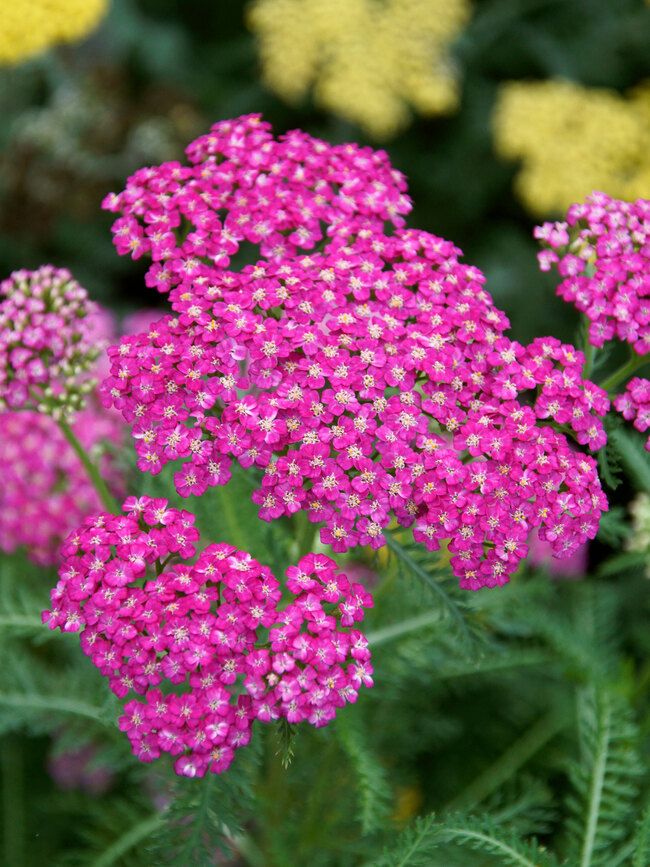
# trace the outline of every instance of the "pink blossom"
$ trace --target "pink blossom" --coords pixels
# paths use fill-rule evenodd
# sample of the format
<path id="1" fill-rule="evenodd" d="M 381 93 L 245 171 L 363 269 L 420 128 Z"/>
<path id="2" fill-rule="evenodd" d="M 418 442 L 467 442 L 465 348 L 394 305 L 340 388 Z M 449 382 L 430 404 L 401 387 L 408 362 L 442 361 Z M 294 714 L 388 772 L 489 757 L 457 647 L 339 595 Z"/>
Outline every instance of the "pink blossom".
<path id="1" fill-rule="evenodd" d="M 365 639 L 355 627 L 373 602 L 363 585 L 351 583 L 328 556 L 309 554 L 287 571 L 289 599 L 283 599 L 278 580 L 251 556 L 226 544 L 210 544 L 192 564 L 198 535 L 192 514 L 169 507 L 166 500 L 130 497 L 123 505 L 125 516 L 102 514 L 89 518 L 66 540 L 59 581 L 51 594 L 51 608 L 42 615 L 49 628 L 80 632 L 81 647 L 120 698 L 137 695 L 126 702 L 119 724 L 140 761 L 150 762 L 165 751 L 177 757 L 174 767 L 178 774 L 197 777 L 226 770 L 236 749 L 249 743 L 253 720 L 265 722 L 285 716 L 291 722 L 307 721 L 317 726 L 326 724 L 346 702 L 354 702 L 361 685 L 372 686 L 370 656 Z"/>

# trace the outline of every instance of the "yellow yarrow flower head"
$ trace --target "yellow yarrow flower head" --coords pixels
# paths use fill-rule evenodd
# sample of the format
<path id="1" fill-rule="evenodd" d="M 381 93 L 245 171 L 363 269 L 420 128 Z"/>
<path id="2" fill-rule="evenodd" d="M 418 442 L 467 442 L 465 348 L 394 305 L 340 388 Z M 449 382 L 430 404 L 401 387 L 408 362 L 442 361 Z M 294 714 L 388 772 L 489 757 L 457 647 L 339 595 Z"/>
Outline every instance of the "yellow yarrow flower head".
<path id="1" fill-rule="evenodd" d="M 269 87 L 290 103 L 305 96 L 312 85 L 317 102 L 332 112 L 358 124 L 372 137 L 385 138 L 395 134 L 409 123 L 409 106 L 425 116 L 451 112 L 458 104 L 458 77 L 449 52 L 449 44 L 460 32 L 469 17 L 470 7 L 468 0 L 312 0 L 254 0 L 249 9 L 248 24 L 257 35 L 264 79 Z"/>
<path id="2" fill-rule="evenodd" d="M 106 12 L 109 0 L 12 0 L 4 5 L 2 12 L 2 26 L 0 30 L 0 64 L 4 65 L 18 63 L 44 50 L 54 44 L 78 40 L 85 36 L 95 28 Z"/>
<path id="3" fill-rule="evenodd" d="M 614 198 L 633 200 L 650 195 L 650 154 L 646 146 L 650 136 L 650 81 L 623 96 L 612 90 L 586 87 L 569 81 L 551 80 L 538 82 L 510 82 L 501 86 L 494 115 L 494 133 L 497 152 L 505 158 L 522 161 L 515 185 L 519 196 L 532 213 L 542 216 L 565 212 L 571 203 L 582 200 L 594 189 L 606 190 Z"/>

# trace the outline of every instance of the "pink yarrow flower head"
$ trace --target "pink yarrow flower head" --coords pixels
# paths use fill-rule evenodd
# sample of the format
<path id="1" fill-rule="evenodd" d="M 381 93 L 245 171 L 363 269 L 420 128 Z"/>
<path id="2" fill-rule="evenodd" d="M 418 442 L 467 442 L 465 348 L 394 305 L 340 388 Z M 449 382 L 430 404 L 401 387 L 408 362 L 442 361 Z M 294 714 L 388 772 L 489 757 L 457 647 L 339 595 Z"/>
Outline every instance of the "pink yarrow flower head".
<path id="1" fill-rule="evenodd" d="M 29 408 L 58 417 L 66 416 L 84 405 L 84 396 L 96 385 L 88 376 L 88 371 L 103 348 L 101 338 L 105 330 L 104 318 L 97 305 L 89 300 L 86 292 L 72 277 L 69 270 L 43 266 L 35 271 L 17 271 L 0 283 L 0 409 L 20 409 Z"/>
<path id="2" fill-rule="evenodd" d="M 450 243 L 422 231 L 400 230 L 390 237 L 362 228 L 356 238 L 334 240 L 328 250 L 275 262 L 261 261 L 239 273 L 227 271 L 174 288 L 170 295 L 173 312 L 143 334 L 128 336 L 109 351 L 113 367 L 101 390 L 106 404 L 115 406 L 133 426 L 139 468 L 156 473 L 168 462 L 182 463 L 174 479 L 182 496 L 201 495 L 211 486 L 228 483 L 232 460 L 264 472 L 253 498 L 264 521 L 304 510 L 321 528 L 321 540 L 339 553 L 361 544 L 382 547 L 386 528 L 394 518 L 432 551 L 448 540 L 453 571 L 468 589 L 505 583 L 527 552 L 526 537 L 536 526 L 558 556 L 568 556 L 597 531 L 599 515 L 607 506 L 592 458 L 568 445 L 566 430 L 586 449 L 598 450 L 606 440 L 601 419 L 609 405 L 605 392 L 582 379 L 583 354 L 549 337 L 525 347 L 507 337 L 508 321 L 484 289 L 484 277 L 478 269 L 459 262 L 460 251 Z"/>
<path id="3" fill-rule="evenodd" d="M 118 253 L 138 258 L 144 255 L 152 259 L 145 281 L 162 292 L 200 278 L 210 278 L 229 265 L 241 246 L 254 246 L 262 257 L 278 263 L 334 238 L 354 236 L 361 227 L 383 228 L 385 222 L 400 226 L 411 207 L 403 175 L 393 169 L 385 152 L 352 144 L 332 145 L 296 129 L 274 139 L 270 125 L 258 115 L 250 115 L 218 123 L 186 149 L 190 165 L 173 162 L 139 170 L 127 183 L 125 191 L 107 196 L 103 208 L 122 214 L 113 225 L 114 241 Z"/>
<path id="4" fill-rule="evenodd" d="M 51 417 L 32 411 L 0 413 L 0 549 L 10 553 L 20 547 L 24 549 L 29 559 L 41 565 L 58 564 L 61 544 L 70 531 L 86 517 L 101 507 L 100 499 L 83 466 L 57 424 Z M 123 439 L 123 425 L 116 413 L 109 413 L 91 402 L 87 408 L 76 414 L 71 426 L 76 437 L 98 463 L 103 477 L 114 492 L 121 495 L 124 489 L 124 479 L 115 461 L 102 445 L 107 441 L 117 446 Z"/>
<path id="5" fill-rule="evenodd" d="M 49 628 L 80 633 L 81 645 L 121 699 L 136 694 L 126 702 L 120 724 L 140 761 L 150 762 L 165 751 L 175 757 L 176 773 L 189 776 L 223 772 L 232 761 L 234 750 L 250 742 L 252 724 L 283 718 L 320 726 L 330 721 L 345 703 L 355 701 L 361 686 L 372 686 L 372 668 L 366 639 L 357 627 L 373 600 L 362 585 L 351 583 L 325 555 L 308 555 L 287 571 L 287 592 L 283 598 L 278 580 L 250 555 L 226 544 L 211 544 L 194 560 L 198 534 L 191 513 L 171 508 L 165 500 L 129 497 L 124 504 L 124 515 L 100 514 L 88 519 L 65 541 L 59 582 L 51 594 L 51 608 L 42 615 Z"/>
<path id="6" fill-rule="evenodd" d="M 539 255 L 541 270 L 547 270 L 555 266 L 562 279 L 556 293 L 586 315 L 590 321 L 589 342 L 598 348 L 615 337 L 629 344 L 640 355 L 650 354 L 650 200 L 645 199 L 629 202 L 613 199 L 603 193 L 595 192 L 582 203 L 569 207 L 566 222 L 544 224 L 535 229 L 535 236 L 545 248 Z"/>

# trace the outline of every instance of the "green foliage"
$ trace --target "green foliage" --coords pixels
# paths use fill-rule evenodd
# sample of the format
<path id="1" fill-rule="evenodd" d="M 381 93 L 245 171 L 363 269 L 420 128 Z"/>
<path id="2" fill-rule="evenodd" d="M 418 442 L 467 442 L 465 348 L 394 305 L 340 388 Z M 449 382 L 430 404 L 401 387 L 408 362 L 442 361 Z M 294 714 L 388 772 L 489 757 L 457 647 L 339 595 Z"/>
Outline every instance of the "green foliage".
<path id="1" fill-rule="evenodd" d="M 390 787 L 385 769 L 369 745 L 368 734 L 358 719 L 349 713 L 340 715 L 335 724 L 335 733 L 355 773 L 359 804 L 358 817 L 361 824 L 361 832 L 364 836 L 374 832 L 381 828 L 387 817 L 392 799 Z"/>
<path id="2" fill-rule="evenodd" d="M 212 864 L 217 852 L 230 853 L 237 851 L 245 837 L 243 819 L 254 811 L 255 803 L 253 779 L 261 758 L 259 746 L 255 741 L 245 749 L 237 753 L 232 764 L 223 776 L 209 773 L 201 779 L 176 778 L 168 788 L 169 806 L 165 809 L 164 820 L 152 829 L 153 837 L 147 848 L 156 862 L 184 867 L 190 864 Z"/>
<path id="3" fill-rule="evenodd" d="M 630 534 L 630 528 L 626 510 L 621 506 L 612 506 L 610 510 L 602 515 L 599 526 L 598 538 L 613 548 L 618 548 L 621 544 Z"/>
<path id="4" fill-rule="evenodd" d="M 430 591 L 434 602 L 444 616 L 450 620 L 460 640 L 466 643 L 471 643 L 473 636 L 466 614 L 466 605 L 457 587 L 456 580 L 451 574 L 449 569 L 431 563 L 431 556 L 424 546 L 402 540 L 403 533 L 398 532 L 393 534 L 387 532 L 385 536 L 388 548 L 396 557 L 399 574 L 409 580 L 418 580 Z"/>
<path id="5" fill-rule="evenodd" d="M 632 841 L 632 867 L 643 867 L 650 863 L 650 805 L 648 805 L 638 821 L 635 835 Z"/>
<path id="6" fill-rule="evenodd" d="M 375 867 L 428 867 L 434 863 L 431 859 L 438 844 L 438 827 L 435 821 L 435 816 L 432 814 L 425 817 L 416 819 L 414 823 L 398 836 L 391 848 L 386 848 L 380 859 L 368 863 Z"/>
<path id="7" fill-rule="evenodd" d="M 600 478 L 610 490 L 615 491 L 623 482 L 623 460 L 615 433 L 620 429 L 622 419 L 616 416 L 607 416 L 604 423 L 607 436 L 607 442 L 604 448 L 600 449 L 597 454 L 598 472 Z"/>
<path id="8" fill-rule="evenodd" d="M 442 842 L 447 842 L 498 858 L 497 863 L 509 867 L 556 867 L 559 863 L 553 855 L 537 844 L 534 839 L 530 840 L 523 839 L 496 826 L 489 816 L 457 816 L 446 820 L 438 829 L 438 839 Z"/>
<path id="9" fill-rule="evenodd" d="M 296 736 L 296 726 L 289 723 L 285 717 L 277 721 L 277 733 L 278 749 L 276 754 L 280 757 L 282 767 L 286 770 L 292 762 L 294 755 L 294 740 Z"/>
<path id="10" fill-rule="evenodd" d="M 645 770 L 639 752 L 639 732 L 628 704 L 621 698 L 608 690 L 589 687 L 579 693 L 578 727 L 580 740 L 580 759 L 571 763 L 569 775 L 574 789 L 567 801 L 569 817 L 567 821 L 568 851 L 572 859 L 582 867 L 605 867 L 610 864 L 617 844 L 629 833 L 634 804 L 638 794 L 639 778 Z"/>
<path id="11" fill-rule="evenodd" d="M 621 462 L 633 486 L 642 491 L 650 491 L 650 463 L 647 452 L 644 447 L 642 438 L 634 431 L 629 431 L 623 427 L 618 427 L 609 433 L 609 440 L 617 451 Z"/>

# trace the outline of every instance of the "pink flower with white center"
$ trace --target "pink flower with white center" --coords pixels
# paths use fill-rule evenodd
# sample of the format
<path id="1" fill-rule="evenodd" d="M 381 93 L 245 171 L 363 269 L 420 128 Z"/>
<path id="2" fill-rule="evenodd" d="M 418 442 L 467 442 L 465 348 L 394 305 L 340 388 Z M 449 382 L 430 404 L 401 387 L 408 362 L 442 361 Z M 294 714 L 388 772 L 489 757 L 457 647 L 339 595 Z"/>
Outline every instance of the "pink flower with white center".
<path id="1" fill-rule="evenodd" d="M 113 225 L 114 241 L 119 255 L 131 254 L 134 259 L 149 253 L 154 261 L 147 274 L 146 282 L 164 293 L 185 280 L 211 279 L 217 271 L 226 268 L 242 242 L 256 245 L 264 259 L 281 262 L 315 246 L 322 238 L 321 223 L 327 237 L 349 237 L 367 227 L 381 230 L 387 221 L 400 227 L 411 206 L 403 176 L 392 168 L 385 153 L 351 144 L 331 145 L 297 130 L 273 139 L 270 125 L 255 114 L 215 124 L 210 131 L 187 147 L 188 167 L 171 162 L 135 173 L 122 193 L 109 195 L 102 204 L 106 209 L 124 214 Z M 177 237 L 182 220 L 193 228 L 181 242 Z"/>
<path id="2" fill-rule="evenodd" d="M 114 693 L 124 699 L 133 691 L 138 697 L 127 701 L 119 725 L 131 741 L 134 755 L 147 763 L 165 752 L 177 757 L 174 767 L 178 774 L 192 776 L 223 772 L 232 761 L 234 750 L 249 743 L 254 720 L 265 722 L 282 717 L 322 725 L 334 717 L 337 708 L 356 698 L 360 684 L 354 660 L 363 660 L 366 672 L 371 672 L 367 642 L 359 631 L 345 628 L 362 621 L 364 609 L 372 606 L 372 598 L 361 585 L 351 584 L 328 556 L 308 555 L 288 571 L 289 602 L 283 601 L 278 580 L 254 558 L 225 544 L 211 544 L 193 562 L 198 534 L 192 514 L 172 508 L 163 500 L 144 497 L 125 501 L 126 517 L 103 514 L 87 520 L 67 541 L 59 582 L 51 593 L 51 608 L 42 615 L 50 628 L 81 632 L 81 647 L 108 680 Z M 117 584 L 111 576 L 122 575 Z"/>
<path id="3" fill-rule="evenodd" d="M 103 392 L 130 419 L 140 411 L 147 437 L 160 450 L 185 415 L 194 443 L 212 443 L 220 455 L 220 475 L 203 476 L 198 450 L 175 479 L 183 495 L 226 480 L 230 459 L 265 469 L 261 488 L 252 495 L 266 521 L 307 508 L 312 521 L 325 523 L 320 539 L 340 552 L 360 543 L 380 547 L 392 515 L 404 526 L 417 525 L 417 536 L 433 548 L 458 533 L 466 488 L 515 511 L 530 501 L 546 502 L 554 493 L 543 488 L 548 472 L 559 474 L 558 486 L 579 484 L 570 469 L 576 460 L 566 448 L 562 467 L 552 451 L 532 452 L 530 444 L 547 436 L 535 417 L 570 426 L 587 444 L 598 445 L 604 436 L 599 417 L 607 408 L 606 396 L 581 378 L 582 354 L 548 337 L 523 348 L 505 337 L 507 322 L 483 289 L 481 273 L 457 262 L 457 249 L 423 232 L 401 231 L 390 239 L 365 230 L 347 246 L 333 244 L 328 254 L 311 254 L 277 265 L 261 262 L 238 273 L 223 272 L 211 281 L 172 290 L 173 308 L 198 310 L 190 326 L 167 317 L 143 335 L 127 338 L 110 352 L 115 364 Z M 153 371 L 166 392 L 173 383 L 175 415 L 169 421 L 165 398 L 142 407 L 134 387 L 141 370 Z M 219 401 L 206 416 L 194 403 L 183 374 L 189 357 L 202 359 L 204 386 Z M 360 306 L 350 293 L 351 278 L 372 251 L 382 300 L 367 297 Z M 242 379 L 239 364 L 249 374 L 264 359 L 273 361 L 279 380 Z M 472 560 L 485 561 L 490 578 L 494 555 L 481 548 L 488 535 L 473 542 Z M 527 485 L 504 487 L 504 470 L 517 465 Z M 518 402 L 518 394 L 537 388 L 540 393 L 534 409 Z M 454 443 L 428 434 L 434 423 L 445 428 Z M 536 521 L 552 520 L 553 503 L 536 511 Z M 152 448 L 139 437 L 135 448 L 146 460 Z M 458 557 L 451 564 L 463 583 L 467 570 Z M 173 458 L 173 453 L 155 453 L 157 463 Z M 516 568 L 515 558 L 506 562 L 507 574 Z M 240 381 L 238 393 L 227 382 Z M 410 387 L 417 376 L 422 390 Z M 582 505 L 574 515 L 578 527 Z M 467 582 L 480 587 L 481 577 Z"/>
<path id="4" fill-rule="evenodd" d="M 564 278 L 558 287 L 557 294 L 574 305 L 591 320 L 589 339 L 593 346 L 600 347 L 615 336 L 631 345 L 636 354 L 645 355 L 650 352 L 650 307 L 647 296 L 650 289 L 650 222 L 650 201 L 644 199 L 628 202 L 613 199 L 601 193 L 593 193 L 584 203 L 571 205 L 565 223 L 544 225 L 536 228 L 535 235 L 547 249 L 539 254 L 541 270 L 548 270 L 551 263 L 556 264 L 559 274 Z"/>

